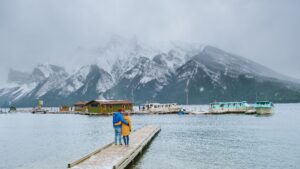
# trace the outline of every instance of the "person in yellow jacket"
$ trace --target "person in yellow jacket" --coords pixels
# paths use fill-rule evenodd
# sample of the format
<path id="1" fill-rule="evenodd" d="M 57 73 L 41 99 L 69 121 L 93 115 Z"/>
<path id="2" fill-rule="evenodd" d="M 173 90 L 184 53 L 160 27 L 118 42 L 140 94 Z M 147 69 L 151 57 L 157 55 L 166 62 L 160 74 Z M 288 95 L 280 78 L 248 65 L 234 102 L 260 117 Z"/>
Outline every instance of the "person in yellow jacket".
<path id="1" fill-rule="evenodd" d="M 124 113 L 124 120 L 129 124 L 127 125 L 122 123 L 122 127 L 121 132 L 123 139 L 125 145 L 128 146 L 129 144 L 129 136 L 131 131 L 132 123 L 131 125 L 131 120 L 129 116 L 129 113 L 125 112 L 127 113 Z"/>

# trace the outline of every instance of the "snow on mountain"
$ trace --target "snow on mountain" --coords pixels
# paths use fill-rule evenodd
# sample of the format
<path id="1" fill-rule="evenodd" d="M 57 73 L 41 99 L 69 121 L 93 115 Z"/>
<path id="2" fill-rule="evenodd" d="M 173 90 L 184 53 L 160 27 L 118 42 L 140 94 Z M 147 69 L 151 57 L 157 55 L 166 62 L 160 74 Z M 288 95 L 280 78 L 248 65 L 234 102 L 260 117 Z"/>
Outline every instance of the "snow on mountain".
<path id="1" fill-rule="evenodd" d="M 35 96 L 39 97 L 43 95 L 54 87 L 57 87 L 64 79 L 64 78 L 68 76 L 67 72 L 61 67 L 54 65 L 46 65 L 40 64 L 35 67 L 31 73 L 14 70 L 11 69 L 8 75 L 8 86 L 4 88 L 11 89 L 15 89 L 13 90 L 15 91 L 11 92 L 11 95 L 15 96 L 15 100 L 30 93 L 30 92 L 38 86 L 39 86 L 39 90 L 35 91 Z"/>
<path id="2" fill-rule="evenodd" d="M 124 75 L 122 74 L 133 68 L 138 62 L 140 57 L 145 57 L 151 59 L 156 57 L 157 62 L 159 58 L 163 62 L 173 71 L 196 54 L 200 52 L 204 49 L 204 45 L 198 44 L 179 42 L 172 42 L 167 44 L 162 47 L 154 47 L 143 42 L 139 41 L 135 38 L 129 39 L 123 38 L 119 36 L 113 36 L 105 45 L 97 50 L 98 59 L 97 60 L 97 65 L 103 69 L 111 74 L 116 82 Z"/>
<path id="3" fill-rule="evenodd" d="M 280 90 L 283 94 L 279 101 L 292 97 L 292 100 L 297 100 L 298 95 L 286 94 L 283 93 L 293 93 L 286 85 L 285 81 L 290 79 L 248 59 L 232 54 L 211 46 L 179 42 L 173 42 L 161 48 L 154 48 L 137 41 L 136 39 L 127 39 L 115 36 L 108 43 L 97 50 L 98 57 L 97 62 L 89 65 L 83 66 L 69 74 L 63 67 L 52 65 L 44 65 L 40 64 L 29 73 L 15 70 L 11 70 L 8 77 L 8 84 L 0 87 L 0 104 L 8 103 L 6 101 L 14 101 L 21 104 L 27 105 L 37 98 L 41 98 L 49 101 L 53 104 L 71 103 L 78 100 L 87 100 L 101 98 L 105 99 L 136 98 L 141 102 L 145 102 L 150 100 L 159 101 L 177 101 L 172 99 L 177 99 L 182 103 L 185 97 L 185 90 L 190 91 L 195 103 L 197 103 L 198 95 L 205 95 L 207 100 L 201 100 L 206 103 L 219 96 L 224 98 L 236 96 L 242 98 L 243 94 L 248 97 L 252 97 L 252 93 L 247 93 L 249 88 L 259 91 L 266 88 L 264 85 L 272 85 L 271 90 Z M 233 92 L 236 87 L 240 88 L 240 92 L 237 94 Z M 273 91 L 269 90 L 267 96 L 271 96 Z M 300 85 L 293 83 L 295 87 Z"/>
<path id="4" fill-rule="evenodd" d="M 99 78 L 97 83 L 97 87 L 96 88 L 98 93 L 103 93 L 105 92 L 112 87 L 113 87 L 114 84 L 112 76 L 107 72 L 102 69 L 100 69 L 100 72 L 101 76 Z"/>
<path id="5" fill-rule="evenodd" d="M 165 52 L 158 55 L 156 55 L 153 59 L 154 62 L 163 66 L 164 66 L 169 69 L 173 72 L 184 63 L 184 59 L 182 59 L 178 53 L 174 50 L 170 50 L 167 55 Z"/>
<path id="6" fill-rule="evenodd" d="M 291 78 L 288 78 L 260 64 L 240 56 L 233 54 L 227 52 L 217 48 L 210 46 L 206 46 L 201 53 L 199 53 L 192 58 L 202 64 L 203 64 L 209 69 L 214 72 L 221 72 L 227 75 L 232 77 L 236 77 L 241 74 L 255 75 L 256 76 L 273 78 L 280 79 L 291 80 Z"/>
<path id="7" fill-rule="evenodd" d="M 117 83 L 120 79 L 120 78 L 124 76 L 124 73 L 128 71 L 134 67 L 139 61 L 139 57 L 133 56 L 135 57 L 130 57 L 126 59 L 122 60 L 118 59 L 116 59 L 115 63 L 114 63 L 111 71 L 111 75 L 114 77 L 114 81 Z"/>
<path id="8" fill-rule="evenodd" d="M 39 83 L 38 88 L 38 89 L 34 91 L 35 92 L 30 94 L 34 94 L 35 97 L 38 98 L 44 95 L 49 91 L 59 87 L 64 81 L 68 76 L 68 74 L 63 67 L 58 66 L 54 65 L 44 65 L 40 64 L 35 68 L 34 69 L 32 73 L 32 76 L 35 81 Z"/>
<path id="9" fill-rule="evenodd" d="M 54 88 L 59 87 L 59 86 L 65 79 L 68 75 L 68 74 L 64 69 L 64 68 L 54 65 L 46 65 L 40 64 L 35 67 L 31 73 L 17 71 L 15 70 L 11 70 L 8 76 L 8 82 L 9 82 L 1 91 L 0 95 L 5 95 L 9 94 L 13 101 L 31 95 L 37 98 L 42 96 Z"/>
<path id="10" fill-rule="evenodd" d="M 67 95 L 73 92 L 78 90 L 79 88 L 83 86 L 90 71 L 90 66 L 88 65 L 82 67 L 73 74 L 68 77 L 65 82 L 62 83 L 60 92 L 58 93 L 61 95 Z"/>
<path id="11" fill-rule="evenodd" d="M 170 43 L 170 47 L 166 50 L 169 51 L 174 51 L 173 54 L 174 55 L 183 59 L 184 59 L 185 62 L 189 60 L 194 56 L 199 53 L 203 52 L 204 48 L 205 50 L 206 45 L 197 43 L 191 43 L 176 41 L 174 41 Z"/>
<path id="12" fill-rule="evenodd" d="M 96 65 L 87 65 L 82 67 L 77 71 L 66 79 L 59 89 L 59 95 L 67 96 L 68 95 L 78 91 L 81 89 L 81 94 L 86 94 L 86 91 L 87 93 L 89 87 L 93 84 L 95 84 L 95 93 L 103 93 L 114 85 L 111 75 L 107 72 Z"/>
<path id="13" fill-rule="evenodd" d="M 38 66 L 34 68 L 31 74 L 31 76 L 32 80 L 36 82 L 40 82 L 52 76 L 67 76 L 68 74 L 64 68 L 59 66 L 48 64 L 39 64 L 40 65 L 36 65 Z"/>
<path id="14" fill-rule="evenodd" d="M 4 96 L 8 98 L 12 101 L 16 100 L 25 96 L 30 93 L 30 92 L 36 88 L 37 84 L 38 83 L 33 82 L 31 83 L 25 83 L 21 84 L 13 83 L 9 83 L 5 85 L 0 86 L 0 96 Z"/>
<path id="15" fill-rule="evenodd" d="M 23 84 L 10 93 L 10 95 L 14 96 L 15 97 L 11 100 L 13 101 L 17 100 L 27 95 L 28 94 L 33 90 L 34 90 L 37 85 L 36 83 L 31 83 L 29 84 Z"/>
<path id="16" fill-rule="evenodd" d="M 162 64 L 164 63 L 153 61 L 158 59 L 156 59 L 152 60 L 148 58 L 144 57 L 140 57 L 137 64 L 130 70 L 126 72 L 125 73 L 123 78 L 129 79 L 138 78 L 139 80 L 139 84 L 145 84 L 153 80 L 157 80 L 160 84 L 165 85 L 167 84 L 168 78 L 171 74 L 171 73 L 166 64 Z"/>
<path id="17" fill-rule="evenodd" d="M 155 54 L 160 52 L 140 42 L 138 42 L 136 38 L 130 39 L 123 38 L 119 36 L 113 36 L 104 46 L 99 48 L 97 51 L 98 59 L 97 64 L 106 71 L 111 73 L 116 66 L 119 65 L 124 67 L 125 66 L 126 68 L 124 61 L 128 60 L 132 60 L 132 58 L 145 57 L 151 57 Z M 126 62 L 129 63 L 131 62 Z"/>
<path id="18" fill-rule="evenodd" d="M 212 82 L 216 83 L 220 83 L 220 78 L 219 80 L 220 74 L 220 72 L 211 70 L 204 64 L 200 62 L 198 62 L 194 60 L 190 60 L 179 69 L 177 71 L 177 77 L 178 81 L 189 80 L 194 78 L 198 73 L 199 68 L 203 71 L 202 75 L 205 76 L 209 77 L 212 81 Z"/>

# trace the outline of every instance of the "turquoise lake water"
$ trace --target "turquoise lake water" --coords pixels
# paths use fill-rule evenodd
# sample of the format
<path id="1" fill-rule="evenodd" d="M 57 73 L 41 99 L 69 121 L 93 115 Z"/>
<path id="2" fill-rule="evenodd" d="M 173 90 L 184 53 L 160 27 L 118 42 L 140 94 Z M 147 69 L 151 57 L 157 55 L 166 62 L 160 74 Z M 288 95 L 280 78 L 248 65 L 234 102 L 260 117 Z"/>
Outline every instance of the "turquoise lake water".
<path id="1" fill-rule="evenodd" d="M 169 168 L 178 169 L 217 169 L 221 168 L 226 169 L 296 169 L 300 168 L 300 104 L 275 104 L 275 114 L 271 116 L 241 115 L 138 115 L 132 116 L 133 126 L 136 129 L 147 124 L 157 124 L 161 126 L 162 130 L 153 141 L 145 152 L 131 167 L 134 169 L 154 169 L 159 168 L 165 169 Z M 82 156 L 112 141 L 113 139 L 113 132 L 111 124 L 111 117 L 107 117 L 76 115 L 33 114 L 27 113 L 14 113 L 12 114 L 0 114 L 0 169 L 55 169 L 66 168 L 67 163 L 77 159 Z"/>

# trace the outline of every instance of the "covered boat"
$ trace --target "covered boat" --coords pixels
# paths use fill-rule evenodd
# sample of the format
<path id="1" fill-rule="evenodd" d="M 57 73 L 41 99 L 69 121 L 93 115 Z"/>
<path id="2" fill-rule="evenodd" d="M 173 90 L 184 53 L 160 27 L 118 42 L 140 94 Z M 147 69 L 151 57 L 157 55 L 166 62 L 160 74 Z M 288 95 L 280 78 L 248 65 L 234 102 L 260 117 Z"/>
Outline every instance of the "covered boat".
<path id="1" fill-rule="evenodd" d="M 164 104 L 158 103 L 150 103 L 139 106 L 139 113 L 144 113 L 165 114 L 176 113 L 180 112 L 181 108 L 175 103 L 168 103 Z"/>
<path id="2" fill-rule="evenodd" d="M 34 108 L 33 108 L 31 112 L 34 113 L 44 113 L 44 114 L 48 112 L 49 111 L 42 108 L 43 104 L 43 100 L 38 100 L 38 106 Z"/>
<path id="3" fill-rule="evenodd" d="M 207 113 L 214 114 L 218 114 L 235 113 L 246 113 L 253 112 L 253 108 L 245 101 L 240 101 L 242 102 L 217 102 L 211 103 L 209 107 L 209 112 Z"/>
<path id="4" fill-rule="evenodd" d="M 256 111 L 257 114 L 261 115 L 265 115 L 272 114 L 273 112 L 274 104 L 272 102 L 268 101 L 257 101 L 254 105 L 254 107 Z"/>

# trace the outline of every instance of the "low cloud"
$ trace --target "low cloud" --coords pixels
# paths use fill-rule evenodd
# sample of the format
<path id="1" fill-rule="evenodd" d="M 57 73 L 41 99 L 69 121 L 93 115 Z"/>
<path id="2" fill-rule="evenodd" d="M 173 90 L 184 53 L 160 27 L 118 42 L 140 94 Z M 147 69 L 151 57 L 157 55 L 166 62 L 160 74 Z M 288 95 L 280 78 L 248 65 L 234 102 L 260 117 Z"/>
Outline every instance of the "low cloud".
<path id="1" fill-rule="evenodd" d="M 300 78 L 300 58 L 298 50 L 300 42 L 300 12 L 298 8 L 300 1 L 292 0 L 285 1 L 269 0 L 248 0 L 242 1 L 230 0 L 226 1 L 218 0 L 207 1 L 155 0 L 144 1 L 134 0 L 108 0 L 104 1 L 92 0 L 85 1 L 81 0 L 62 0 L 58 1 L 48 0 L 41 1 L 37 0 L 1 0 L 0 8 L 0 84 L 5 82 L 9 68 L 29 70 L 38 63 L 52 63 L 75 68 L 96 59 L 88 55 L 84 57 L 75 53 L 82 47 L 96 47 L 104 42 L 111 36 L 115 34 L 126 37 L 136 37 L 151 44 L 176 40 L 176 41 L 197 42 L 212 45 L 243 56 L 265 65 L 279 72 L 293 77 Z"/>

